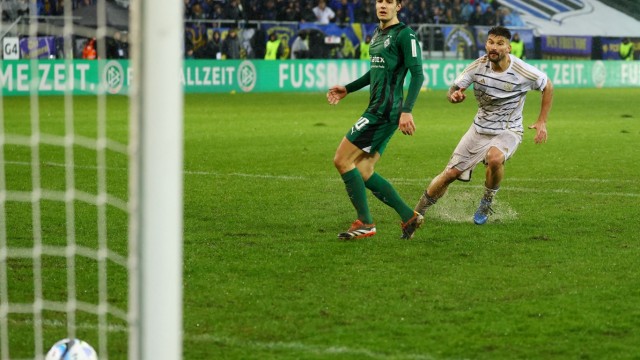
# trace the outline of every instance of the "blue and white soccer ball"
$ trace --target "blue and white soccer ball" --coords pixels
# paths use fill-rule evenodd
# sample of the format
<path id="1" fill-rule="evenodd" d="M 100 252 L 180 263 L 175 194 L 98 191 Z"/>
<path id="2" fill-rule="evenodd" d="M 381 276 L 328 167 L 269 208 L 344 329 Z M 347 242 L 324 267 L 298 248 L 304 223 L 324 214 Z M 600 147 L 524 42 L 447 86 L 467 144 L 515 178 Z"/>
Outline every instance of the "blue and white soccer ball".
<path id="1" fill-rule="evenodd" d="M 98 360 L 97 354 L 90 344 L 80 339 L 64 339 L 55 343 L 46 355 L 45 360 Z"/>

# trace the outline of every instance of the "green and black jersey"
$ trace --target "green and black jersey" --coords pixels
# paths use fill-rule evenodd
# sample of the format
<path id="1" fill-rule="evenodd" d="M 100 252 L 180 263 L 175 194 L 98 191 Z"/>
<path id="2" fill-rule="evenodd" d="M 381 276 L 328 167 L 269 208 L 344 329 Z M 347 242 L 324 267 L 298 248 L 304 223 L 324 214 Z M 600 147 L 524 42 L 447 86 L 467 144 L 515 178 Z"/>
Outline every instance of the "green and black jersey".
<path id="1" fill-rule="evenodd" d="M 370 102 L 365 114 L 372 115 L 380 121 L 389 121 L 398 122 L 401 112 L 411 112 L 418 95 L 424 79 L 422 68 L 421 51 L 415 32 L 404 23 L 400 22 L 383 30 L 378 27 L 374 32 L 370 46 L 370 69 L 365 75 L 346 86 L 348 92 L 356 91 L 370 84 Z M 404 80 L 409 70 L 411 74 L 411 81 L 406 99 L 403 100 L 403 92 Z"/>

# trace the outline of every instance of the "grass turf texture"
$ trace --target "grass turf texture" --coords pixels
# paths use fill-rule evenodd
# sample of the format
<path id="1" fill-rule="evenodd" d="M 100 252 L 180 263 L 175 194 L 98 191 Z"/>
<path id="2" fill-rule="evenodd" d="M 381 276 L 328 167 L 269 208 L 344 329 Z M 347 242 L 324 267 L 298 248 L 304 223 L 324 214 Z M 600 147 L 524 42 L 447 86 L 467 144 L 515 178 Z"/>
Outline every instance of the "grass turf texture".
<path id="1" fill-rule="evenodd" d="M 335 239 L 356 217 L 331 159 L 340 140 L 361 113 L 368 100 L 366 92 L 353 93 L 333 108 L 326 104 L 324 94 L 271 94 L 187 95 L 185 104 L 184 359 L 553 359 L 635 359 L 640 352 L 640 279 L 637 275 L 640 225 L 640 150 L 640 89 L 557 90 L 548 125 L 549 141 L 543 145 L 533 144 L 533 130 L 528 130 L 516 156 L 507 163 L 506 175 L 487 226 L 475 226 L 471 219 L 483 190 L 484 172 L 478 167 L 471 183 L 454 183 L 445 197 L 427 213 L 425 225 L 410 242 L 401 240 L 398 214 L 370 195 L 370 204 L 379 233 L 373 238 L 347 242 Z M 418 130 L 412 138 L 396 134 L 377 167 L 412 207 L 431 178 L 442 170 L 460 137 L 471 123 L 476 106 L 472 98 L 457 106 L 446 103 L 444 92 L 424 92 L 413 111 Z M 29 149 L 5 145 L 6 173 L 8 189 L 28 190 L 30 184 Z M 7 203 L 8 239 L 27 246 L 30 240 L 31 204 Z M 29 260 L 10 260 L 9 295 L 13 302 L 33 301 Z M 28 358 L 33 330 L 28 316 L 10 315 L 11 355 Z M 4 98 L 6 132 L 28 133 L 28 110 L 21 118 L 6 109 L 28 108 L 28 98 Z M 126 108 L 126 99 L 109 97 L 110 118 L 117 120 L 108 129 L 115 139 L 126 142 Z M 65 233 L 64 205 L 50 203 L 44 216 L 56 225 L 43 229 L 45 238 L 63 241 Z M 45 293 L 63 299 L 66 285 L 63 260 L 49 264 Z M 126 166 L 116 157 L 109 165 L 109 190 L 126 195 Z M 45 339 L 52 344 L 65 334 L 64 315 L 45 313 Z M 123 358 L 126 333 L 114 325 L 109 344 L 110 358 Z M 113 303 L 126 303 L 126 283 L 115 269 L 109 290 Z M 125 253 L 123 222 L 116 213 L 110 240 L 118 252 Z M 531 93 L 525 108 L 525 126 L 535 122 L 540 102 L 540 93 Z M 81 316 L 78 336 L 93 344 L 97 342 L 91 316 Z M 83 96 L 74 99 L 83 112 L 95 106 L 95 100 Z M 93 119 L 89 113 L 76 116 L 79 131 L 93 132 L 84 118 Z M 87 210 L 76 223 L 95 223 L 95 211 Z M 41 153 L 42 162 L 49 156 L 62 163 L 61 149 Z M 63 181 L 45 176 L 42 188 L 57 187 Z M 88 289 L 95 289 L 95 270 L 84 275 Z M 41 107 L 51 106 L 61 99 L 43 97 Z M 89 226 L 83 239 L 90 243 L 93 229 Z M 79 182 L 89 192 L 96 182 Z"/>

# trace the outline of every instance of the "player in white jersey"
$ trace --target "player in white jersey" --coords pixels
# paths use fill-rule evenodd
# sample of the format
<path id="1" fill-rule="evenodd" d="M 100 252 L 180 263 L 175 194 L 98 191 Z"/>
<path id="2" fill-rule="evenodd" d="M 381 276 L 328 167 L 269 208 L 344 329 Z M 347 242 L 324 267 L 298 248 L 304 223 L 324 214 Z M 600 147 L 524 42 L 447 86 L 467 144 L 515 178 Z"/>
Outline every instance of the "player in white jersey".
<path id="1" fill-rule="evenodd" d="M 524 129 L 522 113 L 527 92 L 531 90 L 542 91 L 541 108 L 536 122 L 528 128 L 537 130 L 534 140 L 537 144 L 546 142 L 547 138 L 546 122 L 551 107 L 553 95 L 553 84 L 543 72 L 510 54 L 510 31 L 506 28 L 499 26 L 490 29 L 486 43 L 486 54 L 473 62 L 461 73 L 450 88 L 447 96 L 449 101 L 454 104 L 464 101 L 466 97 L 464 91 L 473 84 L 474 94 L 479 106 L 472 125 L 460 141 L 444 171 L 433 179 L 421 197 L 414 210 L 424 215 L 427 209 L 445 194 L 449 184 L 456 180 L 467 181 L 471 180 L 471 172 L 478 163 L 483 162 L 486 167 L 485 190 L 479 206 L 474 216 L 474 223 L 480 225 L 485 223 L 492 212 L 491 205 L 504 174 L 504 163 L 513 155 L 522 139 Z"/>

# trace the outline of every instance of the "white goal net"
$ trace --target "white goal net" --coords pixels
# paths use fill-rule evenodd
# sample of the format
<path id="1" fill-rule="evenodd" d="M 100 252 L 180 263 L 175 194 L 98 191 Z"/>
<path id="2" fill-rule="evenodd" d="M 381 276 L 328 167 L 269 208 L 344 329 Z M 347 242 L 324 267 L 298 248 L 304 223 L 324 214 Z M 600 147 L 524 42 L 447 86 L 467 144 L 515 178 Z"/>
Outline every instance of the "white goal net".
<path id="1" fill-rule="evenodd" d="M 82 1 L 70 0 L 44 2 L 55 9 L 41 7 L 37 0 L 2 1 L 3 18 L 0 27 L 3 49 L 0 71 L 0 101 L 0 360 L 43 359 L 50 347 L 62 338 L 80 338 L 93 346 L 101 359 L 179 359 L 182 355 L 182 89 L 178 81 L 182 62 L 183 21 L 181 0 Z"/>

